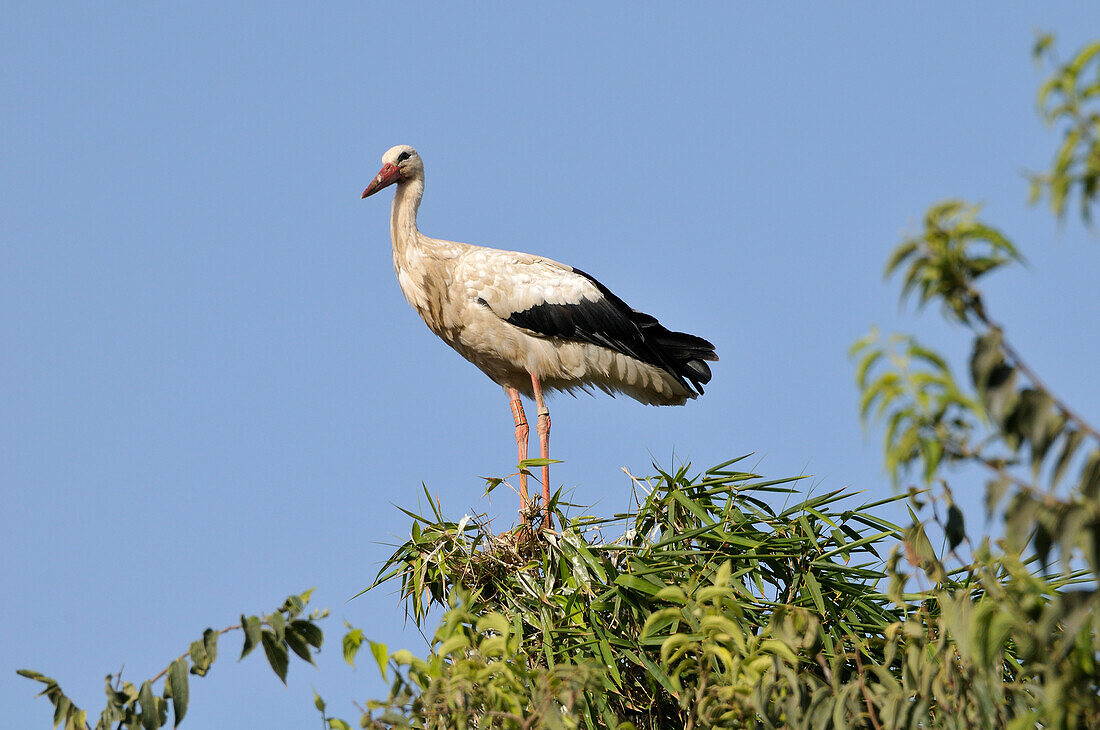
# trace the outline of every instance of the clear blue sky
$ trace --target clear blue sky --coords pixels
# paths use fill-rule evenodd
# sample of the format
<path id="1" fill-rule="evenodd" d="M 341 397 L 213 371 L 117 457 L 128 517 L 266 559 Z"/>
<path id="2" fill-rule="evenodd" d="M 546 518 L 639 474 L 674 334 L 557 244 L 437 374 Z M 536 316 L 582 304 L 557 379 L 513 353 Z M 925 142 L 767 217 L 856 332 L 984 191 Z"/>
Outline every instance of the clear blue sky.
<path id="1" fill-rule="evenodd" d="M 886 496 L 877 436 L 861 433 L 847 345 L 872 325 L 913 331 L 960 359 L 967 333 L 898 308 L 897 287 L 880 278 L 885 255 L 931 203 L 951 195 L 973 199 L 1020 244 L 1032 265 L 990 281 L 990 307 L 1052 387 L 1087 414 L 1100 414 L 1095 376 L 1100 340 L 1080 334 L 1100 319 L 1096 244 L 1075 222 L 1059 228 L 1043 210 L 1026 208 L 1023 170 L 1046 165 L 1056 142 L 1034 115 L 1033 30 L 1054 29 L 1067 53 L 1100 27 L 1100 5 L 932 3 L 917 11 L 863 4 L 778 11 L 730 3 L 679 5 L 600 3 L 533 11 L 501 3 L 471 11 L 397 3 L 312 3 L 297 12 L 261 4 L 195 2 L 182 4 L 8 3 L 0 24 L 2 87 L 0 178 L 0 541 L 8 609 L 0 655 L 0 703 L 5 727 L 46 726 L 51 710 L 13 670 L 25 666 L 52 674 L 91 713 L 102 709 L 102 677 L 121 667 L 132 681 L 152 676 L 207 627 L 231 624 L 241 612 L 270 611 L 288 593 L 316 586 L 315 601 L 334 610 L 320 672 L 295 663 L 285 690 L 259 657 L 236 665 L 239 638 L 228 639 L 210 677 L 193 683 L 190 727 L 309 727 L 312 683 L 344 717 L 358 718 L 350 702 L 385 693 L 369 657 L 353 672 L 342 664 L 338 642 L 343 617 L 390 645 L 424 649 L 389 591 L 344 601 L 367 584 L 408 522 L 391 504 L 415 505 L 422 480 L 455 517 L 475 507 L 511 519 L 516 500 L 503 491 L 484 503 L 479 475 L 506 475 L 515 461 L 511 419 L 503 392 L 432 336 L 403 301 L 393 276 L 388 239 L 389 193 L 358 199 L 388 146 L 413 143 L 428 166 L 421 227 L 428 235 L 540 253 L 593 273 L 634 306 L 715 342 L 722 359 L 704 398 L 681 409 L 652 409 L 622 398 L 559 397 L 552 402 L 554 479 L 603 513 L 625 508 L 629 487 L 620 467 L 646 474 L 651 457 L 707 465 L 753 451 L 767 475 L 813 474 L 823 484 Z"/>

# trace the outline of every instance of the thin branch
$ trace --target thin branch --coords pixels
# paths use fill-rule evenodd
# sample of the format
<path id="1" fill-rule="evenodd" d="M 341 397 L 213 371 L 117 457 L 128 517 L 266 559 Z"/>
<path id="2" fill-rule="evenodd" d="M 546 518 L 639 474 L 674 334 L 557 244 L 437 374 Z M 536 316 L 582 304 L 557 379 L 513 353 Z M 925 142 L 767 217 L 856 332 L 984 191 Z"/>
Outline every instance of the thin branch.
<path id="1" fill-rule="evenodd" d="M 1092 436 L 1095 440 L 1100 441 L 1100 432 L 1074 411 L 1047 386 L 1027 364 L 1016 350 L 1003 335 L 1004 330 L 1000 325 L 989 318 L 986 312 L 979 292 L 971 287 L 968 287 L 973 294 L 973 310 L 980 321 L 988 328 L 996 330 L 1002 334 L 1001 347 L 1014 362 L 1016 366 L 1031 382 L 1034 387 L 1050 396 L 1055 406 L 1070 420 L 1076 423 L 1080 430 Z"/>
<path id="2" fill-rule="evenodd" d="M 861 652 L 860 647 L 856 645 L 855 650 L 855 658 L 859 674 L 859 683 L 867 708 L 869 717 L 873 725 L 876 730 L 883 730 L 877 718 L 871 695 L 864 681 L 864 670 L 860 656 Z"/>
<path id="3" fill-rule="evenodd" d="M 999 476 L 1009 481 L 1022 491 L 1026 492 L 1033 497 L 1040 498 L 1048 504 L 1055 503 L 1066 503 L 1033 484 L 1023 480 L 1005 468 L 999 460 L 993 459 L 979 452 L 961 447 L 956 447 L 956 453 L 961 458 L 970 460 L 982 465 Z"/>
<path id="4" fill-rule="evenodd" d="M 190 655 L 190 649 L 175 659 L 159 673 L 150 680 L 150 684 L 153 684 L 161 678 L 165 676 L 175 662 L 187 657 Z M 220 636 L 233 630 L 241 629 L 242 625 L 239 624 L 235 625 L 229 626 L 217 632 L 217 635 Z"/>

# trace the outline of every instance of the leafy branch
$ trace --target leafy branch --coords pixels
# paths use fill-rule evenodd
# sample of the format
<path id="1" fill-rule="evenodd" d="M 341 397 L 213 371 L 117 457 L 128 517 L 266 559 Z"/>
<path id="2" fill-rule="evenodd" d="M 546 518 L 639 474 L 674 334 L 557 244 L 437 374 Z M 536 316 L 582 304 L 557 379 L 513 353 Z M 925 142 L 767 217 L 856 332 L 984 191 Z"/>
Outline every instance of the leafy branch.
<path id="1" fill-rule="evenodd" d="M 1062 140 L 1048 172 L 1030 175 L 1030 198 L 1033 203 L 1045 197 L 1057 218 L 1064 218 L 1073 192 L 1077 188 L 1081 215 L 1086 223 L 1090 222 L 1100 183 L 1100 40 L 1087 44 L 1065 63 L 1059 63 L 1054 52 L 1054 37 L 1048 33 L 1039 36 L 1033 50 L 1035 60 L 1053 67 L 1051 74 L 1040 87 L 1038 101 L 1039 114 L 1048 125 L 1061 127 Z"/>
<path id="2" fill-rule="evenodd" d="M 185 717 L 189 701 L 189 675 L 205 676 L 218 656 L 218 640 L 223 634 L 240 630 L 245 634 L 240 660 L 261 645 L 272 669 L 285 684 L 290 651 L 313 665 L 313 653 L 321 648 L 323 632 L 315 622 L 327 616 L 327 610 L 315 610 L 305 617 L 301 617 L 311 596 L 311 590 L 302 594 L 289 596 L 275 612 L 261 616 L 241 616 L 241 622 L 218 630 L 209 628 L 182 654 L 155 676 L 143 682 L 140 687 L 122 679 L 121 674 L 106 676 L 107 705 L 100 715 L 95 730 L 109 730 L 117 723 L 118 728 L 153 730 L 167 725 L 169 702 L 172 708 L 173 727 L 177 727 Z M 54 706 L 54 727 L 62 723 L 65 730 L 90 730 L 86 711 L 80 708 L 65 694 L 56 680 L 31 670 L 21 669 L 17 674 L 46 685 L 39 696 L 46 696 Z M 159 695 L 153 688 L 161 678 L 165 681 Z"/>
<path id="3" fill-rule="evenodd" d="M 950 199 L 929 208 L 920 231 L 902 241 L 887 260 L 886 275 L 901 274 L 902 298 L 915 297 L 919 308 L 938 301 L 946 318 L 972 328 L 975 338 L 969 362 L 970 382 L 964 387 L 953 377 L 944 357 L 907 336 L 895 335 L 885 341 L 875 332 L 853 344 L 863 421 L 883 421 L 885 463 L 895 482 L 919 464 L 925 484 L 943 478 L 942 466 L 974 464 L 992 473 L 986 484 L 986 505 L 991 514 L 1008 493 L 1012 493 L 1005 511 L 1008 544 L 1020 551 L 1030 542 L 1043 565 L 1056 545 L 1067 569 L 1074 554 L 1083 555 L 1100 576 L 1100 431 L 1048 387 L 1005 336 L 1005 328 L 991 316 L 977 281 L 1000 268 L 1024 260 L 1007 235 L 980 219 L 978 206 Z M 1100 173 L 1100 115 L 1095 108 L 1100 99 L 1100 42 L 1089 44 L 1053 74 L 1039 89 L 1039 106 L 1048 122 L 1064 122 L 1062 144 L 1051 172 L 1031 178 L 1033 198 L 1045 190 L 1058 217 L 1064 216 L 1068 193 L 1079 186 L 1083 216 L 1088 220 Z M 1042 37 L 1036 47 L 1037 57 L 1053 59 L 1052 38 Z M 1078 473 L 1065 490 L 1059 487 L 1067 473 Z"/>

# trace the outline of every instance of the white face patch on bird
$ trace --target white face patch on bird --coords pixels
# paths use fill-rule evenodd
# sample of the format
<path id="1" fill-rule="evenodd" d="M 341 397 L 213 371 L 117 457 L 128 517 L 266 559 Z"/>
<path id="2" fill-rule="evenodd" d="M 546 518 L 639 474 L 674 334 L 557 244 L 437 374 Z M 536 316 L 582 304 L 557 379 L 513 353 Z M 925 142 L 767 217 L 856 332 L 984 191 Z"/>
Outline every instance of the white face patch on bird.
<path id="1" fill-rule="evenodd" d="M 407 145 L 398 145 L 389 149 L 382 157 L 383 167 L 362 194 L 360 198 L 365 198 L 388 186 L 419 174 L 423 171 L 422 163 L 415 149 Z"/>

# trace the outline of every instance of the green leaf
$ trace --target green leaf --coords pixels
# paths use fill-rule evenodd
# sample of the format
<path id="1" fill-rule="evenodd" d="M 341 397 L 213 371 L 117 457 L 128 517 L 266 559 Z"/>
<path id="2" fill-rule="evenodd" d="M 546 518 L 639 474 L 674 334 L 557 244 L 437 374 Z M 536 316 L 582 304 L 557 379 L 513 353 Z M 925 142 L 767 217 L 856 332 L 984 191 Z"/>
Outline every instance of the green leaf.
<path id="1" fill-rule="evenodd" d="M 171 696 L 174 719 L 173 727 L 177 727 L 185 716 L 189 700 L 189 690 L 188 663 L 186 658 L 179 658 L 170 665 L 168 679 L 171 689 Z"/>
<path id="2" fill-rule="evenodd" d="M 1100 449 L 1096 449 L 1089 456 L 1081 472 L 1081 479 L 1078 488 L 1083 496 L 1087 499 L 1095 501 L 1100 495 Z"/>
<path id="3" fill-rule="evenodd" d="M 1000 477 L 989 481 L 986 485 L 985 507 L 987 517 L 992 517 L 998 505 L 1012 483 L 1008 477 Z"/>
<path id="4" fill-rule="evenodd" d="M 946 571 L 932 547 L 923 526 L 911 512 L 914 524 L 904 531 L 904 542 L 911 564 L 924 570 L 928 577 L 938 583 L 942 583 L 947 577 Z"/>
<path id="5" fill-rule="evenodd" d="M 191 643 L 189 653 L 192 665 L 190 671 L 199 676 L 205 676 L 211 665 L 211 658 L 207 655 L 204 643 L 201 639 Z"/>
<path id="6" fill-rule="evenodd" d="M 326 704 L 314 687 L 313 691 L 314 697 L 314 702 L 316 709 L 324 715 Z"/>
<path id="7" fill-rule="evenodd" d="M 664 586 L 659 586 L 647 580 L 628 574 L 621 574 L 615 578 L 614 583 L 621 586 L 637 591 L 646 593 L 652 596 L 656 596 Z"/>
<path id="8" fill-rule="evenodd" d="M 272 669 L 284 684 L 286 684 L 286 677 L 289 662 L 289 658 L 286 646 L 281 642 L 277 641 L 273 632 L 266 630 L 262 632 L 262 646 Z"/>
<path id="9" fill-rule="evenodd" d="M 210 628 L 206 628 L 203 633 L 203 646 L 210 663 L 215 662 L 217 655 L 217 645 L 219 636 L 218 632 Z"/>
<path id="10" fill-rule="evenodd" d="M 857 368 L 856 379 L 858 386 L 862 389 L 866 387 L 867 383 L 867 378 L 870 371 L 886 354 L 880 349 L 875 349 L 862 358 Z"/>
<path id="11" fill-rule="evenodd" d="M 364 638 L 363 630 L 356 628 L 349 628 L 350 629 L 344 636 L 342 641 L 344 658 L 347 663 L 354 667 L 354 661 Z"/>
<path id="12" fill-rule="evenodd" d="M 1063 440 L 1063 444 L 1056 459 L 1051 478 L 1051 486 L 1054 487 L 1060 482 L 1072 458 L 1075 451 L 1085 437 L 1084 432 L 1077 430 L 1070 430 L 1066 434 Z"/>
<path id="13" fill-rule="evenodd" d="M 966 537 L 963 513 L 953 502 L 948 509 L 948 516 L 945 528 L 945 534 L 949 542 L 950 549 L 954 550 Z"/>
<path id="14" fill-rule="evenodd" d="M 247 616 L 241 615 L 241 625 L 245 635 L 245 638 L 240 659 L 242 659 L 250 653 L 256 646 L 260 644 L 262 635 L 262 623 L 258 616 Z"/>
<path id="15" fill-rule="evenodd" d="M 645 667 L 651 676 L 674 698 L 678 698 L 679 694 L 672 684 L 667 673 L 665 672 L 643 653 L 637 653 L 628 649 L 622 649 L 623 655 L 638 665 Z"/>
<path id="16" fill-rule="evenodd" d="M 530 459 L 525 459 L 519 463 L 518 468 L 521 470 L 537 467 L 548 466 L 557 463 L 564 463 L 560 460 L 545 458 L 532 458 Z"/>
<path id="17" fill-rule="evenodd" d="M 491 613 L 478 618 L 476 628 L 479 633 L 485 634 L 491 631 L 503 636 L 507 636 L 511 632 L 512 626 L 504 616 L 498 613 Z"/>
<path id="18" fill-rule="evenodd" d="M 313 657 L 310 651 L 309 643 L 306 641 L 305 637 L 300 634 L 292 623 L 285 628 L 285 641 L 290 650 L 292 651 L 303 660 L 315 665 Z"/>
<path id="19" fill-rule="evenodd" d="M 70 712 L 64 730 L 84 730 L 88 727 L 86 711 L 81 709 L 74 708 Z"/>
<path id="20" fill-rule="evenodd" d="M 1038 505 L 1029 495 L 1023 492 L 1017 492 L 1005 512 L 1005 534 L 1011 549 L 1015 551 L 1022 551 L 1026 544 L 1034 527 Z"/>
<path id="21" fill-rule="evenodd" d="M 67 720 L 72 709 L 72 705 L 71 700 L 66 696 L 62 695 L 55 700 L 55 708 L 53 716 L 53 723 L 55 727 L 59 724 Z"/>
<path id="22" fill-rule="evenodd" d="M 272 629 L 274 634 L 274 638 L 277 643 L 281 643 L 284 639 L 286 623 L 286 619 L 281 611 L 277 611 L 265 617 Z"/>
<path id="23" fill-rule="evenodd" d="M 826 612 L 825 603 L 821 591 L 820 584 L 812 572 L 807 572 L 802 575 L 804 584 L 809 592 L 815 606 L 823 616 Z"/>
<path id="24" fill-rule="evenodd" d="M 146 680 L 141 686 L 138 697 L 138 701 L 141 706 L 141 725 L 144 730 L 156 730 L 162 725 L 158 721 L 157 705 L 152 690 L 152 686 L 150 681 Z"/>
<path id="25" fill-rule="evenodd" d="M 984 393 L 983 402 L 993 419 L 1003 424 L 1013 411 L 1017 396 L 1015 389 L 1015 383 L 1017 375 L 1016 369 L 1005 364 L 1001 364 L 994 367 L 988 377 Z"/>
<path id="26" fill-rule="evenodd" d="M 402 649 L 393 653 L 391 659 L 399 666 L 409 666 L 417 659 L 408 649 Z"/>
<path id="27" fill-rule="evenodd" d="M 290 623 L 295 631 L 301 635 L 309 644 L 315 648 L 320 649 L 323 643 L 323 633 L 321 629 L 311 621 L 304 619 L 296 619 Z"/>
<path id="28" fill-rule="evenodd" d="M 373 642 L 368 640 L 372 654 L 380 670 L 383 681 L 386 681 L 386 673 L 389 657 L 388 649 L 386 644 Z M 346 650 L 345 652 L 345 658 L 347 658 Z M 350 659 L 348 663 L 352 663 Z"/>

